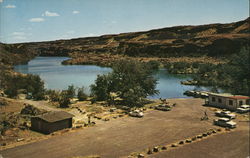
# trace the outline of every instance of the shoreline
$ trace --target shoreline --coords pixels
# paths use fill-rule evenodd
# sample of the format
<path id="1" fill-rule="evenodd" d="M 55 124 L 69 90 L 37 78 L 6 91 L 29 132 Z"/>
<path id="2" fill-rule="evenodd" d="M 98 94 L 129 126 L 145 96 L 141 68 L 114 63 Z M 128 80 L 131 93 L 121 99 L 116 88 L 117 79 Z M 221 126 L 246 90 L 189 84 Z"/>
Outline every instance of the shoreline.
<path id="1" fill-rule="evenodd" d="M 171 63 L 180 62 L 185 62 L 189 63 L 196 62 L 213 63 L 216 64 L 226 62 L 219 59 L 215 59 L 208 57 L 189 57 L 169 58 L 149 57 L 137 57 L 133 58 L 131 57 L 118 55 L 104 54 L 93 54 L 89 53 L 91 54 L 83 54 L 83 56 L 78 57 L 78 55 L 74 56 L 75 55 L 67 56 L 35 56 L 38 57 L 49 57 L 54 58 L 61 57 L 68 58 L 60 62 L 63 65 L 92 65 L 109 68 L 112 68 L 112 64 L 122 59 L 132 60 L 136 60 L 145 63 L 152 61 L 154 61 L 158 62 L 159 66 L 158 70 L 163 68 L 171 74 L 175 75 L 193 75 L 196 73 L 182 73 L 184 72 L 178 73 L 173 73 L 168 70 L 170 69 L 163 66 L 168 62 L 173 62 Z M 202 85 L 192 80 L 188 79 L 180 82 L 181 85 L 192 86 L 201 86 L 210 87 L 211 85 L 206 84 Z M 12 70 L 14 73 L 18 73 L 23 74 L 14 70 L 14 66 Z"/>
<path id="2" fill-rule="evenodd" d="M 113 63 L 118 61 L 121 60 L 135 60 L 146 63 L 150 61 L 156 61 L 160 63 L 161 64 L 172 63 L 179 62 L 194 63 L 194 62 L 216 64 L 226 63 L 228 61 L 227 60 L 220 58 L 221 59 L 206 56 L 196 57 L 167 57 L 169 58 L 163 57 L 141 57 L 137 56 L 137 57 L 123 55 L 107 53 L 83 53 L 85 54 L 77 53 L 70 53 L 68 57 L 72 58 L 62 62 L 62 64 L 67 65 L 84 65 L 88 64 L 102 66 L 110 67 Z"/>

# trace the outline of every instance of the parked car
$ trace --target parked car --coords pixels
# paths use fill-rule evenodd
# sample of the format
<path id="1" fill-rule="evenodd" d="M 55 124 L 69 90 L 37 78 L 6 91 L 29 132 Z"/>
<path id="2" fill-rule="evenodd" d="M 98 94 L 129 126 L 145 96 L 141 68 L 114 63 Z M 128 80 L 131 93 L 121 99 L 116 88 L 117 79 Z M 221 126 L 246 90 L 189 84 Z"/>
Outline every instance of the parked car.
<path id="1" fill-rule="evenodd" d="M 116 108 L 110 108 L 109 110 L 110 112 L 114 112 L 118 109 Z"/>
<path id="2" fill-rule="evenodd" d="M 201 98 L 208 98 L 208 92 L 204 91 L 190 91 L 188 90 L 183 93 L 184 95 L 196 97 Z"/>
<path id="3" fill-rule="evenodd" d="M 232 121 L 228 118 L 221 118 L 214 120 L 214 125 L 219 125 L 217 126 L 232 128 L 236 128 L 236 122 Z"/>
<path id="4" fill-rule="evenodd" d="M 32 99 L 33 97 L 32 98 L 32 93 L 27 93 L 26 98 L 27 99 Z"/>
<path id="5" fill-rule="evenodd" d="M 170 111 L 171 109 L 171 107 L 169 105 L 165 104 L 161 104 L 157 106 L 156 105 L 155 109 L 165 111 Z"/>
<path id="6" fill-rule="evenodd" d="M 130 112 L 129 111 L 129 115 L 133 117 L 143 117 L 144 116 L 143 112 L 142 112 L 139 110 L 134 110 Z"/>
<path id="7" fill-rule="evenodd" d="M 130 110 L 130 107 L 126 106 L 122 106 L 121 109 L 124 110 Z"/>
<path id="8" fill-rule="evenodd" d="M 232 113 L 229 111 L 216 111 L 215 114 L 216 116 L 223 117 L 231 119 L 235 119 L 236 115 Z"/>
<path id="9" fill-rule="evenodd" d="M 250 112 L 250 105 L 241 105 L 240 108 L 237 108 L 236 112 L 241 113 L 245 113 Z"/>

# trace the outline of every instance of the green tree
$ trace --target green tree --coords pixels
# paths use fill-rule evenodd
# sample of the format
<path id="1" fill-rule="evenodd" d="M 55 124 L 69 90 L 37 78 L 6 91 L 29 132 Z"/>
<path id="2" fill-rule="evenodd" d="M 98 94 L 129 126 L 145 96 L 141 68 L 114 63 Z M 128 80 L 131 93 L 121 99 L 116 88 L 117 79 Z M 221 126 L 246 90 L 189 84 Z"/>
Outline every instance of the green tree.
<path id="1" fill-rule="evenodd" d="M 245 47 L 241 49 L 241 51 L 233 55 L 228 63 L 220 64 L 217 65 L 213 64 L 200 64 L 198 74 L 194 75 L 194 80 L 198 81 L 199 85 L 206 85 L 215 87 L 220 88 L 222 88 L 227 91 L 234 94 L 249 95 L 250 95 L 250 52 L 249 47 Z"/>
<path id="2" fill-rule="evenodd" d="M 19 90 L 18 85 L 18 81 L 17 83 L 18 79 L 17 76 L 14 76 L 6 75 L 2 81 L 2 87 L 4 87 L 4 90 L 7 95 L 12 98 L 13 97 L 17 96 L 18 93 L 17 92 L 18 88 Z"/>
<path id="3" fill-rule="evenodd" d="M 99 100 L 105 100 L 107 101 L 110 97 L 110 93 L 116 93 L 123 101 L 125 105 L 132 106 L 142 106 L 144 101 L 147 96 L 153 95 L 159 93 L 156 89 L 157 80 L 152 76 L 152 72 L 147 65 L 134 60 L 122 60 L 113 65 L 113 72 L 106 75 L 99 75 L 96 80 L 94 85 L 91 86 L 91 90 L 93 95 Z"/>
<path id="4" fill-rule="evenodd" d="M 246 95 L 250 95 L 250 51 L 249 47 L 243 47 L 239 53 L 234 55 L 229 63 L 230 67 L 229 75 L 230 75 L 232 79 L 232 83 L 230 87 L 232 93 Z"/>
<path id="5" fill-rule="evenodd" d="M 75 89 L 74 85 L 69 85 L 67 90 L 67 94 L 69 98 L 74 98 L 76 94 L 76 87 Z"/>
<path id="6" fill-rule="evenodd" d="M 76 93 L 76 87 L 75 89 L 74 85 L 69 85 L 67 90 L 63 90 L 60 94 L 59 104 L 61 108 L 65 108 L 69 107 L 71 100 L 71 99 L 75 97 Z"/>
<path id="7" fill-rule="evenodd" d="M 88 96 L 87 95 L 84 91 L 84 87 L 80 88 L 78 88 L 78 90 L 77 97 L 79 101 L 83 101 L 86 100 Z"/>
<path id="8" fill-rule="evenodd" d="M 44 83 L 38 75 L 33 75 L 29 74 L 28 73 L 27 78 L 26 84 L 28 88 L 27 89 L 28 92 L 32 93 L 33 98 L 37 100 L 41 100 L 44 99 L 45 92 Z"/>
<path id="9" fill-rule="evenodd" d="M 91 95 L 94 96 L 94 100 L 100 101 L 105 100 L 107 100 L 109 97 L 109 92 L 111 92 L 111 87 L 110 89 L 111 83 L 111 77 L 110 79 L 111 75 L 111 74 L 106 75 L 107 74 L 102 75 L 98 75 L 96 81 L 95 79 L 95 84 L 93 84 L 90 86 L 91 90 Z"/>
<path id="10" fill-rule="evenodd" d="M 45 99 L 44 98 L 45 92 L 44 83 L 38 75 L 26 74 L 28 75 L 13 75 L 9 74 L 11 75 L 5 75 L 4 79 L 2 81 L 2 85 L 1 85 L 4 89 L 6 94 L 11 97 L 15 97 L 19 94 L 17 93 L 19 89 L 23 89 L 27 90 L 27 93 L 31 93 L 34 99 L 39 100 Z"/>
<path id="11" fill-rule="evenodd" d="M 54 102 L 58 102 L 60 99 L 60 91 L 52 90 L 47 90 L 47 92 L 46 92 L 49 97 L 50 101 Z"/>
<path id="12" fill-rule="evenodd" d="M 154 70 L 158 70 L 160 66 L 160 62 L 155 60 L 150 60 L 152 61 L 147 62 L 147 64 L 149 68 L 150 69 Z"/>
<path id="13" fill-rule="evenodd" d="M 70 99 L 70 95 L 69 97 L 68 92 L 65 90 L 61 92 L 59 101 L 59 105 L 61 108 L 65 108 L 69 107 L 71 97 Z"/>

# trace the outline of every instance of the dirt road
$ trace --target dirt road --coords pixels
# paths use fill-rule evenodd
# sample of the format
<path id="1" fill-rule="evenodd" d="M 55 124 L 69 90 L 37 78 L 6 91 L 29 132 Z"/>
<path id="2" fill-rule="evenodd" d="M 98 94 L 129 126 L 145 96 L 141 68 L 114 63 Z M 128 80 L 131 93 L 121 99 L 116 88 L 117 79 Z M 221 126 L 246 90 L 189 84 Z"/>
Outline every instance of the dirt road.
<path id="1" fill-rule="evenodd" d="M 21 102 L 28 104 L 30 104 L 39 109 L 42 109 L 48 111 L 59 111 L 61 110 L 55 107 L 52 107 L 48 106 L 48 101 L 36 101 L 24 99 L 25 100 L 21 100 Z"/>
<path id="2" fill-rule="evenodd" d="M 16 158 L 14 157 L 23 158 L 43 158 L 47 157 L 60 158 L 70 158 L 75 156 L 99 155 L 103 158 L 115 158 L 129 155 L 131 152 L 142 151 L 150 147 L 172 143 L 189 137 L 192 137 L 205 131 L 211 128 L 219 128 L 212 125 L 212 121 L 214 112 L 205 107 L 201 106 L 204 100 L 198 99 L 176 99 L 171 101 L 177 102 L 177 106 L 171 111 L 166 112 L 153 110 L 146 113 L 144 118 L 133 118 L 129 117 L 121 118 L 105 123 L 100 124 L 93 127 L 55 136 L 49 139 L 1 151 L 0 154 L 5 158 Z M 206 109 L 210 120 L 208 121 L 199 121 Z M 242 152 L 241 149 L 234 151 L 238 152 Z M 208 151 L 205 148 L 203 152 Z M 220 154 L 225 153 L 222 150 Z M 241 134 L 236 132 L 236 135 Z M 230 137 L 226 139 L 230 139 Z"/>

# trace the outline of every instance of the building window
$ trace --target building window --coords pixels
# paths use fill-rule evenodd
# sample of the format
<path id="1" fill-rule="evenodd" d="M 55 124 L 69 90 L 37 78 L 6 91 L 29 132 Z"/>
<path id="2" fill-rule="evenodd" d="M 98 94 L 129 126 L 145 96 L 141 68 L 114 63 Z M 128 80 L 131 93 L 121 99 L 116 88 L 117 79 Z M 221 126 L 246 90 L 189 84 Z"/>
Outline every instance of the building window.
<path id="1" fill-rule="evenodd" d="M 233 101 L 231 100 L 229 100 L 229 105 L 233 105 Z"/>
<path id="2" fill-rule="evenodd" d="M 250 104 L 250 100 L 246 100 L 246 104 L 249 105 Z"/>
<path id="3" fill-rule="evenodd" d="M 215 97 L 212 97 L 212 102 L 215 102 Z"/>
<path id="4" fill-rule="evenodd" d="M 239 105 L 243 105 L 243 101 L 239 101 Z"/>
<path id="5" fill-rule="evenodd" d="M 222 103 L 222 99 L 220 97 L 218 100 L 219 103 Z"/>

